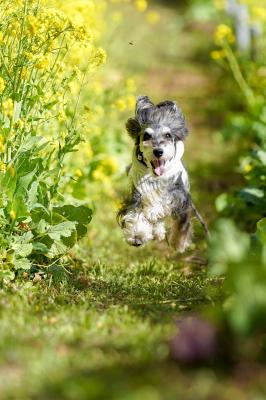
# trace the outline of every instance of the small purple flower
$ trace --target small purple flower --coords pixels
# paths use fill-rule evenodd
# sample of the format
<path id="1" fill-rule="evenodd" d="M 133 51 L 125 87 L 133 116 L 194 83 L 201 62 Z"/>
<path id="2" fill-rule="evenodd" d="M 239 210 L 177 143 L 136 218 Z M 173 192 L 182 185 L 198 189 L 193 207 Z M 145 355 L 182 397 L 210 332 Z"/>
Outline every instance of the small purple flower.
<path id="1" fill-rule="evenodd" d="M 177 321 L 177 332 L 170 343 L 170 353 L 173 360 L 188 364 L 199 363 L 213 359 L 217 351 L 217 330 L 209 321 L 197 316 L 187 316 Z"/>

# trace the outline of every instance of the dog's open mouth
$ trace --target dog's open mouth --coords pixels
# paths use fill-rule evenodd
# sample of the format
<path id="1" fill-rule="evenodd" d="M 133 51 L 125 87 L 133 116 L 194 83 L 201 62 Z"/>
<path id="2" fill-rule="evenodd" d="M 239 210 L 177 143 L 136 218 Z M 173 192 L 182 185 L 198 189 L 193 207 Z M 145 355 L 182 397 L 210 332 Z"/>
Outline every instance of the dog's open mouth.
<path id="1" fill-rule="evenodd" d="M 153 171 L 155 175 L 160 176 L 164 174 L 165 170 L 165 161 L 160 159 L 154 159 L 151 163 L 153 170 Z"/>

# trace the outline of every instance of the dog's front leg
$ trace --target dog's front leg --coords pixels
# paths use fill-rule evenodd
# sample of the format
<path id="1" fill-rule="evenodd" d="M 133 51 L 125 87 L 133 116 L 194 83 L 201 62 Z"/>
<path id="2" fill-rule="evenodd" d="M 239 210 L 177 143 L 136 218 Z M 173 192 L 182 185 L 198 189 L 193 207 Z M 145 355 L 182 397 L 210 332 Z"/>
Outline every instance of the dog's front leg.
<path id="1" fill-rule="evenodd" d="M 135 246 L 140 246 L 144 244 L 153 239 L 153 228 L 149 221 L 145 217 L 141 209 L 137 209 L 129 212 L 123 217 L 123 223 L 122 227 L 124 234 L 126 240 L 128 244 Z"/>
<path id="2" fill-rule="evenodd" d="M 171 232 L 170 241 L 171 245 L 175 248 L 176 248 L 178 252 L 183 253 L 191 244 L 191 236 L 192 232 L 190 218 L 190 213 L 188 212 L 184 212 L 186 213 L 182 214 L 181 218 L 174 218 L 173 220 L 173 224 Z"/>
<path id="3" fill-rule="evenodd" d="M 153 231 L 154 239 L 158 241 L 163 241 L 165 239 L 166 233 L 165 225 L 163 221 L 161 221 L 154 224 L 153 229 Z"/>

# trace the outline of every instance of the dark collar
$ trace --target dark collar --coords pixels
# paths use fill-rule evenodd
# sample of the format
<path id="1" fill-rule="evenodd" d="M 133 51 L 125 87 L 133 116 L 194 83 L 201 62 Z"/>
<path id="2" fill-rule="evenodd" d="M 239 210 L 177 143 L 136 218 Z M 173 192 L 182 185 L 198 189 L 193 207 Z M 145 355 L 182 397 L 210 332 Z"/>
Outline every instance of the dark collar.
<path id="1" fill-rule="evenodd" d="M 143 154 L 140 150 L 140 147 L 138 143 L 136 146 L 136 156 L 137 160 L 145 166 L 147 167 L 147 165 L 145 161 L 144 160 Z"/>

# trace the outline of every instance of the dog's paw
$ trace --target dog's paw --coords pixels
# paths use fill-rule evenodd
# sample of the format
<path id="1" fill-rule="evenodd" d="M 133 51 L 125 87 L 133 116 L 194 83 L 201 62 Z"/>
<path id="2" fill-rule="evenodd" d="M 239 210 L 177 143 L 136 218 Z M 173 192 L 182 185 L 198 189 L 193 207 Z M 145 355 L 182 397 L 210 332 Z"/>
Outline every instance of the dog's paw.
<path id="1" fill-rule="evenodd" d="M 191 239 L 184 239 L 181 237 L 178 243 L 177 249 L 178 253 L 183 253 L 192 246 L 192 242 Z"/>
<path id="2" fill-rule="evenodd" d="M 163 241 L 165 239 L 166 233 L 165 227 L 163 222 L 159 223 L 157 223 L 153 228 L 153 235 L 155 240 L 159 241 Z"/>
<path id="3" fill-rule="evenodd" d="M 137 247 L 138 247 L 144 244 L 144 243 L 140 238 L 136 237 L 134 238 L 127 239 L 127 243 L 132 246 Z"/>

